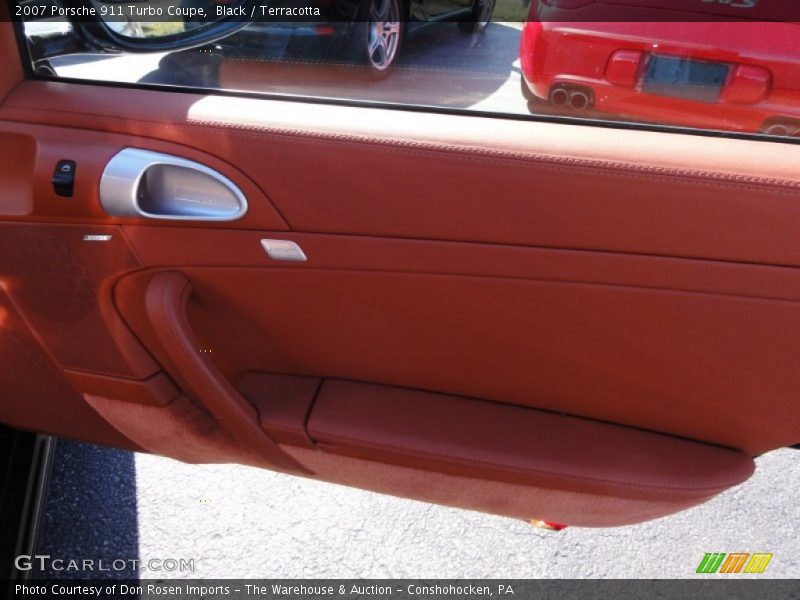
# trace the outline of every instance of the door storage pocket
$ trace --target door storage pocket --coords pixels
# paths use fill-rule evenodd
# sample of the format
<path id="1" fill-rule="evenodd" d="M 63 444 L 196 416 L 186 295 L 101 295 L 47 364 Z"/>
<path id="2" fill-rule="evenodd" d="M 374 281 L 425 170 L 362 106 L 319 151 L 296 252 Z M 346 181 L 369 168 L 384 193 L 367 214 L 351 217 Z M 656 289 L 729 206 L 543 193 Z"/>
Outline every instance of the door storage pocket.
<path id="1" fill-rule="evenodd" d="M 750 457 L 739 451 L 642 430 L 561 414 L 468 398 L 392 387 L 327 379 L 322 386 L 308 420 L 308 434 L 323 451 L 357 458 L 465 477 L 582 493 L 693 504 L 747 480 L 755 467 Z"/>

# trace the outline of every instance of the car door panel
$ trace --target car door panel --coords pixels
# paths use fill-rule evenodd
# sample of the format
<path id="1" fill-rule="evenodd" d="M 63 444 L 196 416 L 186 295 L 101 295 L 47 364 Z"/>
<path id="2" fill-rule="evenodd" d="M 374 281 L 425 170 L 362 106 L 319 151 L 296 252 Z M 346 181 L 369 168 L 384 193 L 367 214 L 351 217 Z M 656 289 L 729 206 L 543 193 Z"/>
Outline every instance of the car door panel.
<path id="1" fill-rule="evenodd" d="M 784 265 L 800 265 L 800 256 L 795 241 L 800 224 L 792 215 L 800 181 L 796 166 L 800 153 L 798 146 L 746 140 L 699 138 L 688 151 L 684 135 L 621 129 L 608 136 L 606 128 L 406 112 L 388 118 L 381 110 L 225 97 L 209 97 L 129 89 L 111 89 L 98 96 L 91 85 L 25 82 L 7 100 L 1 112 L 6 118 L 113 131 L 172 141 L 196 149 L 219 148 L 222 155 L 261 187 L 292 230 L 584 249 Z M 254 221 L 248 216 L 226 226 L 245 229 Z M 159 110 L 135 112 L 148 103 L 157 105 Z"/>
<path id="2" fill-rule="evenodd" d="M 19 47 L 13 25 L 8 18 L 8 9 L 5 4 L 0 7 L 0 16 L 3 20 L 0 23 L 0 52 L 8 58 L 4 67 L 0 72 L 0 98 L 5 98 L 7 94 L 23 80 L 23 65 L 19 57 Z"/>
<path id="3" fill-rule="evenodd" d="M 0 386 L 2 396 L 0 407 L 0 418 L 4 422 L 19 428 L 77 439 L 89 440 L 102 444 L 133 450 L 141 449 L 88 406 L 81 394 L 66 381 L 59 365 L 48 352 L 19 312 L 4 286 L 0 291 Z"/>
<path id="4" fill-rule="evenodd" d="M 21 334 L 44 355 L 61 393 L 30 392 L 0 405 L 0 419 L 17 426 L 200 462 L 240 462 L 477 510 L 591 526 L 629 524 L 684 509 L 748 478 L 755 455 L 800 441 L 796 348 L 800 337 L 798 214 L 800 148 L 769 143 L 678 134 L 475 117 L 36 81 L 19 82 L 0 107 L 0 137 L 9 156 L 27 156 L 34 168 L 4 167 L 0 217 L 3 330 Z M 163 221 L 107 216 L 99 203 L 99 183 L 108 160 L 124 147 L 164 152 L 206 164 L 234 182 L 248 197 L 248 214 L 231 222 Z M 73 198 L 56 196 L 50 181 L 56 161 L 74 159 L 78 168 Z M 293 240 L 305 251 L 307 262 L 272 260 L 260 246 L 263 239 Z M 21 390 L 25 379 L 12 360 L 1 371 L 10 389 Z M 69 406 L 78 406 L 76 417 L 57 419 Z M 174 295 L 166 281 L 185 282 Z"/>
<path id="5" fill-rule="evenodd" d="M 116 227 L 45 224 L 1 223 L 0 228 L 0 267 L 3 271 L 3 286 L 52 355 L 66 368 L 129 378 L 151 377 L 160 369 L 147 352 L 130 333 L 117 314 L 109 295 L 114 279 L 123 273 L 143 267 Z M 90 241 L 86 236 L 105 236 L 104 241 Z"/>
<path id="6" fill-rule="evenodd" d="M 32 212 L 33 206 L 33 194 L 30 184 L 33 179 L 33 167 L 35 163 L 36 149 L 35 140 L 30 136 L 4 132 L 0 136 L 0 176 L 7 190 L 0 202 L 0 214 L 5 216 L 16 215 L 26 215 Z"/>
<path id="7" fill-rule="evenodd" d="M 189 315 L 203 347 L 213 350 L 215 363 L 234 381 L 250 370 L 349 379 L 470 396 L 596 418 L 740 448 L 754 455 L 795 442 L 797 411 L 793 390 L 800 384 L 789 353 L 800 327 L 796 303 L 734 296 L 574 282 L 552 282 L 529 279 L 310 269 L 190 268 L 182 271 L 194 286 L 197 301 L 189 305 Z M 150 273 L 129 276 L 117 284 L 116 301 L 124 317 L 148 347 L 156 347 L 141 303 Z M 770 397 L 768 412 L 755 398 Z"/>
<path id="8" fill-rule="evenodd" d="M 99 200 L 99 182 L 108 163 L 120 150 L 130 147 L 138 147 L 191 160 L 206 166 L 234 181 L 249 201 L 246 223 L 249 227 L 282 230 L 288 229 L 286 222 L 260 188 L 240 171 L 224 160 L 191 147 L 133 135 L 118 135 L 75 128 L 35 126 L 6 121 L 0 124 L 0 135 L 7 140 L 2 146 L 8 149 L 9 157 L 22 155 L 35 171 L 18 168 L 10 159 L 5 167 L 9 183 L 21 188 L 8 196 L 18 199 L 2 213 L 3 221 L 28 221 L 62 223 L 133 223 L 139 221 L 150 224 L 155 221 L 126 218 L 124 221 L 106 214 Z M 55 192 L 52 182 L 53 170 L 56 163 L 64 159 L 74 160 L 77 165 L 73 196 L 68 198 L 60 196 Z M 171 221 L 172 226 L 188 225 L 196 226 L 198 222 Z M 242 222 L 223 223 L 225 227 L 242 227 Z"/>
<path id="9" fill-rule="evenodd" d="M 580 418 L 454 396 L 345 381 L 327 380 L 317 395 L 308 420 L 308 433 L 323 451 L 470 477 L 551 489 L 635 499 L 665 500 L 692 503 L 745 480 L 753 470 L 752 461 L 741 453 Z M 688 462 L 698 460 L 689 469 Z M 574 440 L 566 446 L 563 440 Z"/>

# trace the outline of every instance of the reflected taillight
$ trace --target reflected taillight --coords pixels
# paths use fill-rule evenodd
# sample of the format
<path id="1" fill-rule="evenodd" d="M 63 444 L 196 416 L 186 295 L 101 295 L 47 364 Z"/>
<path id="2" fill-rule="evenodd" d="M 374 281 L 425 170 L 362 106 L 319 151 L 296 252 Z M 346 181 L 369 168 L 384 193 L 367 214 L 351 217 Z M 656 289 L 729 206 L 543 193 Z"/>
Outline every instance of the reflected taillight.
<path id="1" fill-rule="evenodd" d="M 727 102 L 745 104 L 755 104 L 765 99 L 771 86 L 771 72 L 765 68 L 752 65 L 738 65 L 735 66 L 723 91 L 722 99 Z"/>
<path id="2" fill-rule="evenodd" d="M 625 87 L 632 87 L 636 85 L 643 54 L 641 51 L 631 50 L 619 50 L 613 53 L 606 66 L 605 77 L 609 82 L 615 85 Z"/>

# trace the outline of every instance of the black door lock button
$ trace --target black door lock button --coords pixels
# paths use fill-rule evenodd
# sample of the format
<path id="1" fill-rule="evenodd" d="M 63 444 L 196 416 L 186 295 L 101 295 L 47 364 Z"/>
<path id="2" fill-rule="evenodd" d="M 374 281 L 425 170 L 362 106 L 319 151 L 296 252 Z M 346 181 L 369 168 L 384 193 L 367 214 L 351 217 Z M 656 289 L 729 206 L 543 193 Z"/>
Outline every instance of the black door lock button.
<path id="1" fill-rule="evenodd" d="M 76 162 L 69 160 L 62 160 L 57 163 L 52 179 L 52 182 L 55 193 L 60 196 L 67 197 L 73 197 L 73 191 L 76 166 Z"/>

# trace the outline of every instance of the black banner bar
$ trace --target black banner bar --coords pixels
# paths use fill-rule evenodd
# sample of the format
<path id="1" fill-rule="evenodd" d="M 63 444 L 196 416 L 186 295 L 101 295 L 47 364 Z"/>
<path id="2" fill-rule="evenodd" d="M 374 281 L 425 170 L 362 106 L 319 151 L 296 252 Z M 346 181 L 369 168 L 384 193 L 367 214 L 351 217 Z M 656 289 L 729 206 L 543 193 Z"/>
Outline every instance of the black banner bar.
<path id="1" fill-rule="evenodd" d="M 7 582 L 10 599 L 50 598 L 66 600 L 91 598 L 136 600 L 140 599 L 209 600 L 225 599 L 302 600 L 457 600 L 515 599 L 558 600 L 669 600 L 675 599 L 742 600 L 800 599 L 800 582 L 793 580 L 767 580 L 741 579 L 734 575 L 726 579 L 705 579 L 701 576 L 694 580 L 539 580 L 489 579 L 483 580 L 361 579 L 324 580 L 232 579 L 206 580 L 144 580 L 85 579 L 31 580 L 27 582 Z"/>

